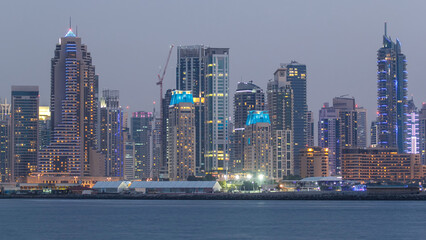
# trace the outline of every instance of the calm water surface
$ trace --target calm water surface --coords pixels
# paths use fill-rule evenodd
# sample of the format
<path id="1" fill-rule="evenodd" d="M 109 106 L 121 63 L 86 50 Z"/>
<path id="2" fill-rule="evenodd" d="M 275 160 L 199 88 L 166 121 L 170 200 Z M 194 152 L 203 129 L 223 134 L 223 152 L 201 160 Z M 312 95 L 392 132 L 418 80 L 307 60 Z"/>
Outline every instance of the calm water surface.
<path id="1" fill-rule="evenodd" d="M 0 239 L 120 239 L 124 240 L 137 239 L 376 239 L 426 239 L 426 202 L 406 201 L 243 201 L 186 201 L 164 200 L 48 200 L 0 199 Z"/>

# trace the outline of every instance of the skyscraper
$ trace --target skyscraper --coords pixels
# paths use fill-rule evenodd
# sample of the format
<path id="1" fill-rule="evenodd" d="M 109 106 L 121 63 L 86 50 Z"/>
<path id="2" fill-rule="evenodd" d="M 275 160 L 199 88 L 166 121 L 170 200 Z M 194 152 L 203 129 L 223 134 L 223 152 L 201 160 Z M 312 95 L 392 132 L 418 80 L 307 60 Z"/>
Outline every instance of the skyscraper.
<path id="1" fill-rule="evenodd" d="M 418 112 L 413 99 L 412 99 L 408 101 L 408 103 L 406 128 L 407 130 L 406 137 L 406 141 L 405 152 L 407 153 L 418 154 L 420 149 L 419 146 L 419 131 L 419 112 Z"/>
<path id="2" fill-rule="evenodd" d="M 268 82 L 267 89 L 267 99 L 268 103 L 267 105 L 271 123 L 272 150 L 271 177 L 275 179 L 281 179 L 285 176 L 299 174 L 295 172 L 294 151 L 295 153 L 294 144 L 294 120 L 294 97 L 293 90 L 289 82 L 287 82 L 287 69 L 281 67 L 275 71 L 274 79 Z"/>
<path id="3" fill-rule="evenodd" d="M 426 164 L 426 103 L 423 103 L 422 106 L 421 110 L 419 112 L 419 152 L 421 156 L 421 160 L 422 164 Z"/>
<path id="4" fill-rule="evenodd" d="M 77 37 L 70 28 L 66 35 L 60 38 L 51 61 L 51 123 L 52 135 L 50 144 L 44 149 L 40 151 L 39 162 L 38 167 L 40 172 L 50 172 L 67 173 L 72 175 L 81 176 L 95 175 L 100 174 L 99 167 L 104 164 L 104 158 L 96 149 L 97 142 L 96 133 L 97 129 L 98 113 L 97 90 L 98 92 L 98 79 L 95 75 L 95 66 L 92 65 L 92 58 L 85 45 L 81 43 L 81 38 Z"/>
<path id="5" fill-rule="evenodd" d="M 260 174 L 267 175 L 271 178 L 273 174 L 272 175 L 271 169 L 271 124 L 268 112 L 262 111 L 250 111 L 247 117 L 244 133 L 244 165 L 243 169 L 248 172 Z"/>
<path id="6" fill-rule="evenodd" d="M 39 100 L 39 91 L 38 86 L 12 86 L 11 129 L 11 160 L 12 176 L 11 181 L 15 181 L 17 178 L 29 176 L 29 173 L 37 171 L 38 141 L 38 122 Z"/>
<path id="7" fill-rule="evenodd" d="M 153 118 L 152 134 L 151 149 L 152 149 L 151 154 L 152 161 L 151 166 L 151 176 L 154 180 L 158 180 L 160 177 L 160 173 L 163 166 L 162 164 L 161 157 L 161 123 L 162 119 L 157 116 L 155 116 L 155 112 L 154 111 Z"/>
<path id="8" fill-rule="evenodd" d="M 196 130 L 195 123 L 195 110 L 193 97 L 190 91 L 181 91 L 177 90 L 173 92 L 171 101 L 169 105 L 168 138 L 168 167 L 169 179 L 175 181 L 186 181 L 189 176 L 194 176 L 196 164 L 195 159 L 195 141 L 196 137 L 195 130 Z"/>
<path id="9" fill-rule="evenodd" d="M 318 129 L 318 145 L 322 148 L 328 148 L 329 166 L 330 164 L 329 170 L 332 175 L 338 174 L 339 161 L 340 157 L 340 131 L 339 110 L 332 107 L 330 107 L 328 103 L 325 103 L 319 112 Z"/>
<path id="10" fill-rule="evenodd" d="M 383 37 L 383 46 L 378 51 L 377 55 L 378 77 L 377 79 L 378 93 L 377 97 L 378 105 L 377 125 L 378 129 L 379 138 L 378 146 L 384 148 L 394 148 L 398 149 L 398 153 L 403 153 L 405 145 L 406 135 L 407 103 L 407 82 L 406 59 L 405 55 L 401 52 L 401 45 L 398 39 L 394 43 L 387 34 L 386 23 L 385 24 L 385 33 Z"/>
<path id="11" fill-rule="evenodd" d="M 138 111 L 140 112 L 134 112 L 131 119 L 131 135 L 133 140 L 135 144 L 135 178 L 140 179 L 146 179 L 151 177 L 151 142 L 152 126 L 153 116 L 152 112 Z"/>
<path id="12" fill-rule="evenodd" d="M 10 161 L 10 108 L 10 104 L 8 104 L 6 98 L 4 103 L 0 103 L 0 160 L 0 182 L 6 182 L 10 181 L 11 172 Z"/>
<path id="13" fill-rule="evenodd" d="M 229 137 L 228 134 L 229 108 L 229 48 L 206 48 L 205 71 L 206 74 L 205 81 L 206 92 L 205 97 L 206 106 L 205 113 L 205 154 L 206 168 L 208 171 L 223 170 L 227 170 L 227 163 L 229 159 L 228 146 Z"/>
<path id="14" fill-rule="evenodd" d="M 40 106 L 39 109 L 39 148 L 40 150 L 46 147 L 50 144 L 51 138 L 51 115 L 49 106 Z"/>
<path id="15" fill-rule="evenodd" d="M 293 106 L 293 122 L 294 126 L 293 130 L 294 140 L 294 149 L 295 173 L 300 173 L 300 159 L 299 155 L 301 149 L 305 148 L 307 139 L 307 125 L 306 112 L 308 111 L 307 100 L 307 76 L 306 65 L 299 63 L 296 61 L 292 61 L 288 64 L 283 65 L 287 70 L 287 82 L 289 82 L 294 95 Z"/>
<path id="16" fill-rule="evenodd" d="M 314 139 L 314 115 L 312 111 L 307 111 L 306 117 L 307 125 L 307 140 L 306 144 L 308 147 L 311 146 L 315 146 Z"/>
<path id="17" fill-rule="evenodd" d="M 367 127 L 367 109 L 364 109 L 366 108 L 356 106 L 356 108 L 355 110 L 357 114 L 357 120 L 356 118 L 357 124 L 357 146 L 361 148 L 366 148 L 367 146 L 367 136 L 368 132 Z"/>
<path id="18" fill-rule="evenodd" d="M 195 108 L 196 140 L 196 151 L 195 155 L 196 159 L 196 173 L 198 174 L 205 171 L 205 163 L 204 159 L 205 147 L 205 97 L 206 91 L 205 78 L 206 64 L 205 66 L 206 58 L 206 51 L 207 47 L 202 45 L 194 45 L 190 46 L 178 46 L 177 51 L 176 83 L 176 90 L 191 91 L 194 100 Z M 171 102 L 169 101 L 166 106 Z"/>
<path id="19" fill-rule="evenodd" d="M 262 89 L 256 85 L 251 82 L 247 83 L 243 82 L 239 82 L 237 86 L 236 92 L 234 96 L 234 126 L 232 140 L 232 147 L 233 151 L 231 155 L 231 161 L 232 171 L 236 173 L 241 172 L 243 168 L 244 163 L 244 130 L 247 119 L 248 113 L 253 110 L 262 111 L 265 109 L 265 95 Z"/>
<path id="20" fill-rule="evenodd" d="M 123 134 L 123 112 L 119 102 L 119 90 L 107 90 L 102 91 L 102 97 L 100 103 L 100 126 L 99 143 L 101 152 L 105 155 L 106 159 L 105 164 L 105 175 L 111 177 L 123 177 L 124 171 L 124 151 L 125 153 Z"/>

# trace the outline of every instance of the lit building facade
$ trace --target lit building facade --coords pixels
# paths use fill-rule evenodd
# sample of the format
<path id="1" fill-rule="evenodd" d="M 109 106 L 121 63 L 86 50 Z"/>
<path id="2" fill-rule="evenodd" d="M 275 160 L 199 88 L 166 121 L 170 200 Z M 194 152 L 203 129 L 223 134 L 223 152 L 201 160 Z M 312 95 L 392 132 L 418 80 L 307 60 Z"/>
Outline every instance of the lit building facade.
<path id="1" fill-rule="evenodd" d="M 37 171 L 38 143 L 38 122 L 39 100 L 39 90 L 38 86 L 12 86 L 11 111 L 11 127 L 10 131 L 11 137 L 10 141 L 11 157 L 11 181 L 14 181 L 18 178 L 27 176 L 32 172 Z"/>
<path id="2" fill-rule="evenodd" d="M 352 149 L 348 148 L 349 149 L 343 149 L 342 158 L 342 177 L 344 180 L 365 181 L 365 182 L 372 181 L 383 181 L 406 182 L 415 179 L 423 179 L 423 167 L 420 163 L 420 154 L 405 154 L 407 153 L 398 154 L 397 150 L 388 148 L 384 149 L 375 148 L 367 149 L 362 149 L 356 148 Z"/>
<path id="3" fill-rule="evenodd" d="M 301 150 L 300 154 L 301 158 L 301 178 L 314 177 L 325 177 L 329 176 L 329 175 L 328 150 L 327 148 L 315 147 L 310 147 Z"/>
<path id="4" fill-rule="evenodd" d="M 204 159 L 205 147 L 205 106 L 206 83 L 205 78 L 206 64 L 205 66 L 206 58 L 206 50 L 208 47 L 201 45 L 191 45 L 189 46 L 177 46 L 176 86 L 176 90 L 191 91 L 194 101 L 195 106 L 196 128 L 196 153 L 195 153 L 197 169 L 197 174 L 205 171 L 205 163 Z M 168 101 L 166 105 L 167 107 L 170 102 Z"/>
<path id="5" fill-rule="evenodd" d="M 377 121 L 373 121 L 371 122 L 370 133 L 370 147 L 377 147 L 378 141 L 379 141 L 378 139 L 379 133 L 378 135 Z"/>
<path id="6" fill-rule="evenodd" d="M 387 34 L 385 24 L 385 33 L 383 37 L 383 46 L 378 50 L 377 57 L 378 76 L 377 81 L 378 92 L 377 101 L 378 108 L 377 113 L 378 113 L 377 117 L 378 139 L 379 139 L 378 146 L 382 148 L 396 148 L 400 154 L 404 151 L 406 138 L 407 100 L 407 81 L 406 58 L 401 49 L 401 45 L 398 39 L 394 43 Z"/>
<path id="7" fill-rule="evenodd" d="M 196 146 L 195 142 L 196 138 L 195 109 L 193 97 L 190 91 L 183 91 L 177 90 L 173 92 L 171 101 L 169 105 L 168 138 L 168 169 L 169 179 L 172 181 L 186 181 L 189 176 L 194 176 L 196 172 L 195 150 Z"/>
<path id="8" fill-rule="evenodd" d="M 206 107 L 205 112 L 205 168 L 208 171 L 226 171 L 229 159 L 229 139 L 228 132 L 229 110 L 229 48 L 208 48 L 206 51 L 205 64 L 206 66 L 205 71 L 206 75 L 205 80 L 205 85 L 206 89 L 205 100 Z"/>
<path id="9" fill-rule="evenodd" d="M 421 158 L 422 164 L 426 165 L 426 103 L 423 103 L 422 106 L 421 110 L 419 112 L 419 151 Z"/>
<path id="10" fill-rule="evenodd" d="M 46 147 L 50 144 L 51 138 L 51 118 L 50 107 L 48 106 L 40 106 L 39 109 L 39 148 L 40 150 Z"/>
<path id="11" fill-rule="evenodd" d="M 251 82 L 247 83 L 243 82 L 239 82 L 237 86 L 236 92 L 234 96 L 234 119 L 233 117 L 234 125 L 232 135 L 232 142 L 231 140 L 232 148 L 232 153 L 230 156 L 230 171 L 237 173 L 242 171 L 244 164 L 244 131 L 249 111 L 255 111 L 253 110 L 262 111 L 265 109 L 265 95 L 262 89 L 256 85 Z"/>
<path id="12" fill-rule="evenodd" d="M 274 79 L 268 82 L 267 89 L 267 105 L 269 114 L 271 121 L 272 153 L 272 159 L 271 176 L 275 179 L 281 179 L 285 176 L 293 175 L 297 175 L 300 173 L 295 171 L 295 157 L 294 159 L 295 150 L 293 125 L 294 121 L 294 103 L 293 105 L 294 96 L 293 91 L 289 82 L 287 82 L 287 68 L 278 68 L 274 74 Z"/>
<path id="13" fill-rule="evenodd" d="M 314 120 L 314 115 L 312 111 L 307 111 L 306 115 L 307 127 L 307 131 L 306 146 L 315 146 L 314 137 L 314 125 L 315 127 Z"/>
<path id="14" fill-rule="evenodd" d="M 10 120 L 11 114 L 10 112 L 11 108 L 10 104 L 8 104 L 6 98 L 3 103 L 0 103 L 0 160 L 0 182 L 9 182 L 11 176 L 10 155 Z"/>
<path id="15" fill-rule="evenodd" d="M 124 153 L 123 124 L 123 111 L 119 103 L 119 90 L 109 90 L 107 89 L 102 91 L 102 95 L 100 103 L 100 126 L 99 143 L 101 152 L 105 155 L 105 176 L 114 177 L 123 177 L 124 173 Z"/>
<path id="16" fill-rule="evenodd" d="M 272 179 L 271 153 L 271 124 L 268 112 L 262 111 L 250 111 L 247 117 L 244 133 L 244 161 L 243 170 L 246 172 L 263 174 L 268 176 Z"/>
<path id="17" fill-rule="evenodd" d="M 81 43 L 81 38 L 77 37 L 70 28 L 66 35 L 60 39 L 55 49 L 54 56 L 51 61 L 51 100 L 50 104 L 51 118 L 51 140 L 50 144 L 40 151 L 38 167 L 38 171 L 45 173 L 49 172 L 64 173 L 68 173 L 75 176 L 86 176 L 100 174 L 98 170 L 104 163 L 104 158 L 97 149 L 98 101 L 98 78 L 95 74 L 95 66 L 92 65 L 92 58 L 90 52 L 87 51 L 87 46 Z"/>
<path id="18" fill-rule="evenodd" d="M 368 146 L 367 141 L 368 130 L 367 127 L 367 109 L 360 107 L 356 107 L 355 112 L 356 110 L 357 116 L 357 120 L 356 118 L 357 124 L 357 146 L 362 148 L 363 146 L 364 148 Z"/>
<path id="19" fill-rule="evenodd" d="M 420 139 L 419 132 L 419 113 L 414 103 L 413 99 L 412 99 L 408 101 L 407 120 L 406 125 L 407 123 L 406 130 L 407 128 L 406 139 L 406 143 L 405 152 L 407 153 L 418 154 L 419 152 L 419 137 Z"/>
<path id="20" fill-rule="evenodd" d="M 135 177 L 138 179 L 146 179 L 151 177 L 151 144 L 152 126 L 153 116 L 152 112 L 138 111 L 140 112 L 134 112 L 131 119 L 131 135 L 133 140 L 135 144 Z"/>
<path id="21" fill-rule="evenodd" d="M 328 103 L 325 103 L 319 112 L 318 129 L 318 143 L 319 147 L 328 149 L 329 165 L 329 170 L 331 175 L 335 175 L 339 173 L 339 169 L 340 149 L 339 139 L 340 135 L 340 128 L 339 113 L 337 109 L 330 107 Z"/>
<path id="22" fill-rule="evenodd" d="M 292 61 L 288 64 L 283 65 L 287 70 L 287 82 L 289 82 L 294 95 L 293 106 L 293 123 L 294 149 L 294 163 L 295 173 L 300 173 L 300 160 L 299 153 L 301 149 L 305 148 L 307 140 L 307 125 L 306 112 L 308 111 L 307 100 L 307 72 L 306 65 L 299 63 L 296 61 Z"/>

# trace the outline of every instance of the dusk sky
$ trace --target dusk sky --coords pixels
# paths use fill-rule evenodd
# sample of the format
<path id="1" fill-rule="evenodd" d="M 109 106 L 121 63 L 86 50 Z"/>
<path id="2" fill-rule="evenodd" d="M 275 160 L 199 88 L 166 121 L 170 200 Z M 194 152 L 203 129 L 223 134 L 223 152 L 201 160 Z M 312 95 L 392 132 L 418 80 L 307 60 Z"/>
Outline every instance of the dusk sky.
<path id="1" fill-rule="evenodd" d="M 96 72 L 100 77 L 100 89 L 119 89 L 122 107 L 130 106 L 130 111 L 151 111 L 153 102 L 159 100 L 159 88 L 155 84 L 160 66 L 164 65 L 171 44 L 180 45 L 204 44 L 213 47 L 230 47 L 230 103 L 238 81 L 252 81 L 264 89 L 279 64 L 294 60 L 307 65 L 308 77 L 308 109 L 314 111 L 315 121 L 318 121 L 318 111 L 324 102 L 331 101 L 333 97 L 347 94 L 356 98 L 357 105 L 368 108 L 369 120 L 375 119 L 376 103 L 376 52 L 381 47 L 385 21 L 388 22 L 388 35 L 401 41 L 403 53 L 407 56 L 408 84 L 409 96 L 413 95 L 418 108 L 426 98 L 426 84 L 424 70 L 426 66 L 426 30 L 425 1 L 419 1 L 364 1 L 156 1 L 0 1 L 0 97 L 10 99 L 11 85 L 40 85 L 41 105 L 49 105 L 50 87 L 50 62 L 58 39 L 66 34 L 71 16 L 73 28 L 78 24 L 78 33 L 92 54 Z M 174 49 L 165 80 L 165 89 L 175 87 L 176 53 Z"/>

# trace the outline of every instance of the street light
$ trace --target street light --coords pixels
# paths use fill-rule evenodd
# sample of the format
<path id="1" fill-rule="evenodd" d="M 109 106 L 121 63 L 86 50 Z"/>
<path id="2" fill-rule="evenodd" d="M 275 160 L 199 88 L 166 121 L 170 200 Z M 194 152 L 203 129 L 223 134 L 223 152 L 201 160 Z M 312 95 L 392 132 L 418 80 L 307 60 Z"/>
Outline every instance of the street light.
<path id="1" fill-rule="evenodd" d="M 249 175 L 248 173 L 247 178 L 249 181 L 252 177 L 252 175 L 250 174 Z"/>
<path id="2" fill-rule="evenodd" d="M 261 175 L 258 175 L 258 178 L 261 182 L 264 178 L 264 175 L 263 174 L 259 174 Z"/>

